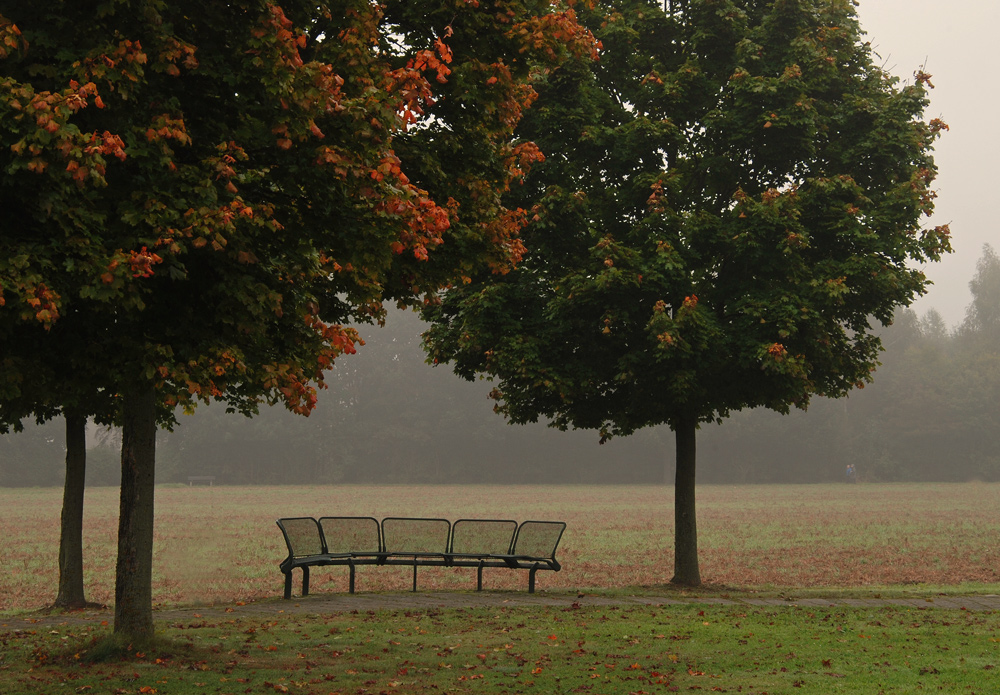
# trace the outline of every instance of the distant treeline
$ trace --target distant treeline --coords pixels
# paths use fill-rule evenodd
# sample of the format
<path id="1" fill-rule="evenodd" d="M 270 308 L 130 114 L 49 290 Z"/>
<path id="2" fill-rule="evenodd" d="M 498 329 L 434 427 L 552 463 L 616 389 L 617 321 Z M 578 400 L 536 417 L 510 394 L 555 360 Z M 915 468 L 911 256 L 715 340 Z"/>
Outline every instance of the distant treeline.
<path id="1" fill-rule="evenodd" d="M 265 409 L 254 419 L 226 414 L 221 406 L 202 407 L 192 416 L 181 415 L 173 433 L 161 432 L 157 445 L 157 482 L 186 483 L 188 476 L 214 475 L 217 484 L 444 483 L 659 483 L 673 480 L 673 435 L 664 427 L 600 445 L 596 431 L 558 432 L 542 425 L 510 426 L 492 412 L 489 382 L 466 383 L 444 367 L 427 366 L 420 345 L 421 323 L 413 314 L 394 312 L 384 328 L 361 327 L 367 343 L 356 355 L 341 358 L 328 378 L 329 389 L 321 393 L 317 410 L 307 419 L 276 408 Z M 933 309 L 921 318 L 907 309 L 881 334 L 886 351 L 874 383 L 841 400 L 815 399 L 807 412 L 794 411 L 785 417 L 768 411 L 737 412 L 721 425 L 703 425 L 698 441 L 701 482 L 818 482 L 844 479 L 847 464 L 854 463 L 861 481 L 931 481 L 1000 480 L 1000 259 L 986 246 L 971 286 L 973 298 L 962 324 L 951 331 Z M 0 437 L 0 486 L 46 486 L 62 484 L 64 449 L 63 421 L 59 420 Z M 119 438 L 114 430 L 93 430 L 88 455 L 88 485 L 117 485 Z"/>

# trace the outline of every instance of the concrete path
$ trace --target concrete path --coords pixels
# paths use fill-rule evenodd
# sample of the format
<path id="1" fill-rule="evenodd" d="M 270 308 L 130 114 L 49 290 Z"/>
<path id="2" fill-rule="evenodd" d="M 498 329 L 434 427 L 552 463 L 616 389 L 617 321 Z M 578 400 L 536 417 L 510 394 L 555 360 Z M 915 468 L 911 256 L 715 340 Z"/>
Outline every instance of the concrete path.
<path id="1" fill-rule="evenodd" d="M 937 596 L 914 598 L 803 598 L 794 599 L 737 597 L 683 597 L 648 594 L 625 595 L 612 597 L 571 592 L 543 592 L 533 594 L 517 592 L 422 592 L 335 594 L 319 593 L 286 601 L 277 599 L 240 605 L 216 605 L 154 611 L 154 620 L 187 624 L 211 620 L 260 619 L 290 614 L 329 614 L 338 612 L 387 610 L 392 611 L 515 606 L 538 606 L 571 607 L 696 604 L 701 605 L 722 605 L 874 608 L 886 606 L 895 606 L 917 609 L 988 611 L 1000 610 L 1000 595 Z M 32 613 L 0 616 L 0 632 L 46 627 L 87 625 L 100 626 L 114 622 L 111 609 L 92 609 L 83 611 L 57 614 Z"/>

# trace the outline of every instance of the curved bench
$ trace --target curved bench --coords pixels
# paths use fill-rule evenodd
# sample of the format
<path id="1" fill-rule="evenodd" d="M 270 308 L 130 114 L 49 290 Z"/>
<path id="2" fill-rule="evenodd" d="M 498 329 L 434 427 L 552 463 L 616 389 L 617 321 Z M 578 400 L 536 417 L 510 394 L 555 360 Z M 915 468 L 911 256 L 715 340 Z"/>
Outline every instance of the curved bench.
<path id="1" fill-rule="evenodd" d="M 289 554 L 278 567 L 285 576 L 284 599 L 290 599 L 292 592 L 292 571 L 298 567 L 302 573 L 302 596 L 309 595 L 309 567 L 335 565 L 349 567 L 349 592 L 355 593 L 355 568 L 362 565 L 404 565 L 413 567 L 412 591 L 417 591 L 417 567 L 424 566 L 470 567 L 477 569 L 477 591 L 482 591 L 482 569 L 489 567 L 528 570 L 528 592 L 534 593 L 536 572 L 540 570 L 560 571 L 561 566 L 554 556 L 566 525 L 563 521 L 525 521 L 519 525 L 513 520 L 478 519 L 460 519 L 453 524 L 445 519 L 398 517 L 386 517 L 380 522 L 372 517 L 329 517 L 308 517 L 281 518 L 276 522 L 282 532 Z"/>

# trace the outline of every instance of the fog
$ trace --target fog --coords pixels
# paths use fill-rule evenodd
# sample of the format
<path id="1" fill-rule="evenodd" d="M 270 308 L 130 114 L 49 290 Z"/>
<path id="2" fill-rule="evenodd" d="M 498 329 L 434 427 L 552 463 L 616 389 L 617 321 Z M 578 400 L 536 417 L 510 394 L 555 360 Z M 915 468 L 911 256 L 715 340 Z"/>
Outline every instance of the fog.
<path id="1" fill-rule="evenodd" d="M 673 477 L 673 434 L 664 426 L 599 445 L 596 431 L 559 432 L 541 425 L 511 426 L 492 411 L 489 381 L 465 382 L 447 368 L 426 365 L 420 343 L 421 323 L 414 314 L 393 311 L 385 328 L 362 327 L 366 345 L 355 355 L 340 357 L 310 418 L 289 414 L 280 407 L 266 408 L 254 419 L 226 414 L 221 404 L 199 408 L 194 415 L 180 415 L 174 433 L 161 432 L 157 446 L 157 482 L 187 484 L 189 476 L 213 476 L 216 484 L 453 483 L 664 483 Z M 767 411 L 737 412 L 721 425 L 704 425 L 699 434 L 699 481 L 705 483 L 829 482 L 843 480 L 847 463 L 855 464 L 861 481 L 1000 480 L 1000 362 L 995 341 L 980 341 L 975 334 L 949 334 L 938 318 L 906 312 L 882 336 L 887 347 L 874 384 L 841 400 L 815 399 L 808 412 L 794 411 L 786 417 Z M 29 426 L 23 434 L 0 436 L 0 486 L 59 485 L 63 477 L 62 419 L 42 427 Z M 91 428 L 87 478 L 90 485 L 118 484 L 118 433 Z"/>

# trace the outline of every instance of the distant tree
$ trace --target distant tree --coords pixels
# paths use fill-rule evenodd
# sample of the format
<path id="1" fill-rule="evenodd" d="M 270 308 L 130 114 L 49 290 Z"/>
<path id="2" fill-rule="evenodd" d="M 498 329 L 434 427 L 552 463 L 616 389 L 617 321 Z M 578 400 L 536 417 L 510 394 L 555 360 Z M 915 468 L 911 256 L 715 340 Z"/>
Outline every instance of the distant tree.
<path id="1" fill-rule="evenodd" d="M 23 431 L 15 434 L 11 431 L 0 433 L 0 488 L 54 486 L 60 483 L 59 473 L 63 464 L 64 450 L 61 434 L 64 428 L 58 423 L 49 422 L 39 425 L 26 421 Z"/>
<path id="2" fill-rule="evenodd" d="M 531 210 L 522 264 L 506 275 L 480 273 L 468 284 L 451 288 L 425 313 L 434 324 L 426 335 L 429 357 L 471 380 L 482 373 L 493 379 L 497 411 L 519 424 L 549 417 L 552 426 L 596 429 L 602 440 L 666 422 L 676 435 L 674 583 L 700 584 L 695 511 L 696 433 L 701 423 L 719 421 L 733 411 L 760 406 L 782 412 L 807 406 L 814 395 L 837 397 L 872 380 L 881 344 L 871 323 L 890 323 L 894 311 L 923 293 L 928 281 L 911 261 L 933 261 L 949 250 L 948 228 L 925 229 L 920 222 L 934 207 L 932 144 L 946 125 L 922 119 L 931 77 L 919 71 L 912 84 L 899 85 L 874 59 L 849 0 L 693 0 L 667 3 L 621 0 L 579 10 L 581 19 L 604 44 L 600 62 L 571 61 L 535 83 L 539 96 L 518 134 L 537 143 L 547 158 L 511 194 L 512 204 Z"/>
<path id="3" fill-rule="evenodd" d="M 977 263 L 976 272 L 969 284 L 972 300 L 968 307 L 962 329 L 966 333 L 976 334 L 987 340 L 995 341 L 1000 338 L 1000 258 L 990 244 L 984 244 L 981 256 Z"/>
<path id="4" fill-rule="evenodd" d="M 920 338 L 922 320 L 912 308 L 901 308 L 896 311 L 891 324 L 885 327 L 882 331 L 884 346 L 887 350 L 890 346 L 901 345 L 907 348 Z"/>
<path id="5" fill-rule="evenodd" d="M 390 482 L 399 484 L 452 483 L 653 482 L 662 474 L 662 446 L 653 429 L 597 448 L 590 433 L 554 431 L 541 425 L 533 427 L 510 426 L 492 414 L 492 403 L 478 386 L 426 365 L 421 336 L 426 327 L 413 312 L 388 308 L 385 326 L 359 326 L 366 345 L 348 360 L 339 360 L 325 377 L 330 389 L 319 395 L 317 406 L 308 419 L 297 417 L 277 406 L 263 409 L 251 420 L 225 412 L 221 404 L 199 409 L 190 416 L 182 415 L 171 432 L 160 432 L 157 441 L 157 481 L 185 483 L 187 474 L 215 474 L 217 484 L 316 484 Z M 612 471 L 604 465 L 609 455 L 622 463 Z M 289 466 L 288 461 L 302 461 L 303 465 Z"/>
<path id="6" fill-rule="evenodd" d="M 977 263 L 976 272 L 969 284 L 972 299 L 967 308 L 965 319 L 957 331 L 954 348 L 948 357 L 959 366 L 956 377 L 950 385 L 954 392 L 955 416 L 962 425 L 958 449 L 968 462 L 972 476 L 989 480 L 1000 479 L 1000 410 L 996 407 L 1000 396 L 1000 257 L 990 244 L 984 244 L 982 254 Z"/>
<path id="7" fill-rule="evenodd" d="M 923 339 L 934 342 L 940 342 L 948 339 L 950 332 L 948 326 L 939 312 L 935 309 L 931 308 L 920 318 L 919 323 L 920 333 Z"/>
<path id="8" fill-rule="evenodd" d="M 339 355 L 353 352 L 358 334 L 343 323 L 380 318 L 385 298 L 411 304 L 463 273 L 505 271 L 520 255 L 520 217 L 504 208 L 498 194 L 525 171 L 535 150 L 511 145 L 511 132 L 532 92 L 526 84 L 529 65 L 555 61 L 569 50 L 586 51 L 591 40 L 567 13 L 539 0 L 508 3 L 503 12 L 473 3 L 460 9 L 435 2 L 333 5 L 303 1 L 211 3 L 184 0 L 170 3 L 0 3 L 0 203 L 11 221 L 0 235 L 0 333 L 4 341 L 31 340 L 43 361 L 52 362 L 76 346 L 99 352 L 72 377 L 76 387 L 93 385 L 116 396 L 123 431 L 121 496 L 114 632 L 133 640 L 153 634 L 151 599 L 155 441 L 158 411 L 216 399 L 248 415 L 262 403 L 282 402 L 293 412 L 309 414 L 326 371 Z M 434 196 L 408 179 L 394 150 L 396 139 L 441 121 L 442 127 L 475 131 L 476 147 L 461 179 L 436 181 Z M 434 148 L 413 146 L 409 156 L 434 160 Z M 75 331 L 57 332 L 71 316 Z"/>

